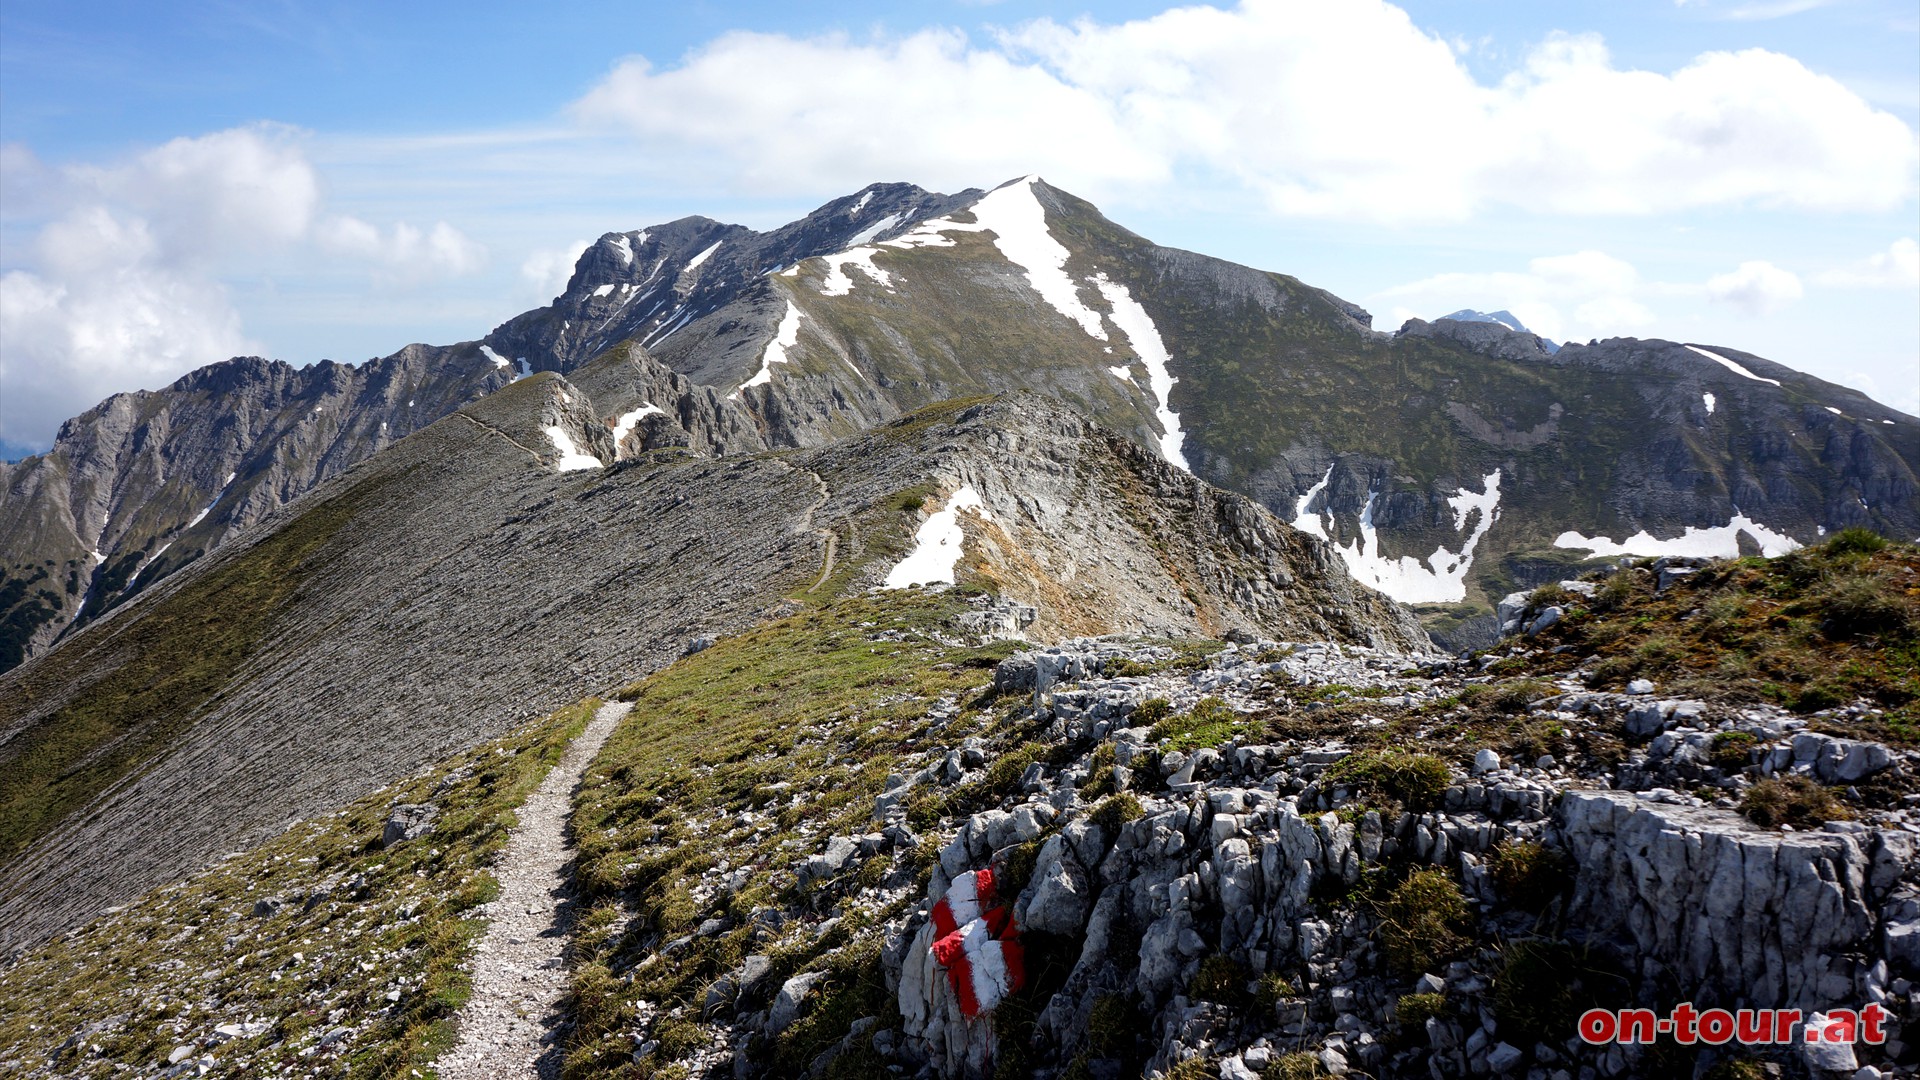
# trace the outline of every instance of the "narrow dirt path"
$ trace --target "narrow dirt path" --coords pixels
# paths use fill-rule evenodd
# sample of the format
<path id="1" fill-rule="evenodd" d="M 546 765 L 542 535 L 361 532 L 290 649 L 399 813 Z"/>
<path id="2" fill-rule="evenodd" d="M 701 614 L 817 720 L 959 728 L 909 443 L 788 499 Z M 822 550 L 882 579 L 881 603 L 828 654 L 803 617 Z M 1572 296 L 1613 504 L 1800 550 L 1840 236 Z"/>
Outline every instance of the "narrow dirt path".
<path id="1" fill-rule="evenodd" d="M 473 995 L 457 1016 L 461 1041 L 436 1064 L 442 1080 L 509 1080 L 513 1078 L 557 1079 L 561 1074 L 560 1007 L 570 976 L 565 955 L 575 899 L 571 889 L 573 850 L 565 832 L 575 790 L 585 770 L 632 704 L 610 702 L 599 707 L 592 721 L 518 812 L 518 822 L 495 871 L 502 893 L 487 906 L 491 922 L 472 963 Z"/>
<path id="2" fill-rule="evenodd" d="M 809 594 L 815 591 L 828 580 L 834 568 L 838 537 L 832 529 L 814 527 L 813 522 L 814 515 L 831 497 L 830 488 L 819 474 L 813 470 L 801 469 L 788 463 L 782 462 L 789 470 L 804 473 L 813 480 L 819 492 L 818 498 L 803 511 L 797 530 L 811 532 L 823 541 L 824 546 L 822 570 L 815 583 L 806 590 Z"/>
<path id="3" fill-rule="evenodd" d="M 476 427 L 501 438 L 514 446 L 527 453 L 543 466 L 547 464 L 547 457 L 519 442 L 499 429 L 483 422 L 463 412 L 456 411 L 453 415 L 465 420 Z"/>

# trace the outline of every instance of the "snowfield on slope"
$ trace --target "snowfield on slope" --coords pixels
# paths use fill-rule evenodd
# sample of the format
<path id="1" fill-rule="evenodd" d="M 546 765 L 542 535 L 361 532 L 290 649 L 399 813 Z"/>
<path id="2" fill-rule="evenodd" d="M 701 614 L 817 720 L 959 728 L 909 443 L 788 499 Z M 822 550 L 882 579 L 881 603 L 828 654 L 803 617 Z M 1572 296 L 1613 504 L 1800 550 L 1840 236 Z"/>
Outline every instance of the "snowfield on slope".
<path id="1" fill-rule="evenodd" d="M 561 472 L 602 468 L 603 464 L 598 458 L 579 452 L 566 430 L 556 425 L 542 427 L 559 455 L 555 470 Z"/>
<path id="2" fill-rule="evenodd" d="M 1740 558 L 1738 536 L 1745 531 L 1759 546 L 1766 557 L 1778 557 L 1803 546 L 1791 536 L 1773 530 L 1752 520 L 1737 510 L 1727 525 L 1715 527 L 1686 526 L 1681 536 L 1661 540 L 1643 530 L 1621 541 L 1614 541 L 1603 536 L 1588 537 L 1576 531 L 1563 532 L 1555 540 L 1555 547 L 1588 550 L 1593 558 L 1626 555 L 1645 557 L 1674 556 L 1713 558 Z"/>
<path id="3" fill-rule="evenodd" d="M 761 366 L 758 372 L 729 395 L 730 399 L 738 399 L 744 389 L 769 383 L 772 377 L 772 365 L 776 363 L 788 363 L 786 350 L 796 345 L 802 317 L 801 311 L 789 300 L 783 317 L 777 329 L 774 339 L 770 341 L 763 352 Z"/>
<path id="4" fill-rule="evenodd" d="M 1499 516 L 1501 470 L 1496 469 L 1483 477 L 1483 490 L 1477 494 L 1463 487 L 1447 500 L 1453 512 L 1455 532 L 1466 531 L 1470 518 L 1474 523 L 1458 554 L 1441 545 L 1424 561 L 1411 555 L 1391 558 L 1381 554 L 1372 515 L 1380 492 L 1370 492 L 1359 521 L 1360 538 L 1344 545 L 1330 536 L 1330 512 L 1325 523 L 1321 514 L 1308 509 L 1327 488 L 1334 466 L 1330 464 L 1324 478 L 1296 500 L 1294 527 L 1331 542 L 1355 580 L 1374 588 L 1401 603 L 1457 602 L 1466 598 L 1466 580 L 1477 546 Z"/>
<path id="5" fill-rule="evenodd" d="M 929 516 L 916 531 L 916 548 L 889 571 L 882 587 L 893 589 L 919 585 L 955 583 L 955 568 L 962 555 L 964 533 L 957 514 L 962 510 L 972 510 L 985 520 L 992 520 L 978 493 L 971 485 L 964 485 L 949 498 L 945 507 Z"/>

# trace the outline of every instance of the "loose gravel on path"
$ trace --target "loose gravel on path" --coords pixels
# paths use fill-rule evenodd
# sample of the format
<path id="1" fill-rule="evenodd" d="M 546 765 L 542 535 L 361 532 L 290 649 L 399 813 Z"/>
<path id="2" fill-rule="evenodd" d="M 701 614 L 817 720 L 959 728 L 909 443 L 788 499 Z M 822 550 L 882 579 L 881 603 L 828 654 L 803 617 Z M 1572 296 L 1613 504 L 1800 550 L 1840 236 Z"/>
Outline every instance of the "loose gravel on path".
<path id="1" fill-rule="evenodd" d="M 555 1080 L 561 1073 L 560 1006 L 568 985 L 566 947 L 574 903 L 570 886 L 573 849 L 565 833 L 574 791 L 586 769 L 631 703 L 606 703 L 518 813 L 519 822 L 496 869 L 502 892 L 485 910 L 491 922 L 472 964 L 473 995 L 458 1015 L 460 1042 L 437 1065 L 442 1080 L 505 1080 L 510 1077 Z"/>

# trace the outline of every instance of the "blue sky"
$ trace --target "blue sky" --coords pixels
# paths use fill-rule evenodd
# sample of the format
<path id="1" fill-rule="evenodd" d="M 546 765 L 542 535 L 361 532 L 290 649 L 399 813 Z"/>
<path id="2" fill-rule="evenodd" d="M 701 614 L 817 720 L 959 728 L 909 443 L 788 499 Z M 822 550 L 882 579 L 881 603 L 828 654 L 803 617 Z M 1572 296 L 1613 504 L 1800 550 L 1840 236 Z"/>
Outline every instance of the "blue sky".
<path id="1" fill-rule="evenodd" d="M 61 420 L 115 390 L 160 386 L 187 369 L 245 350 L 292 361 L 361 360 L 415 341 L 467 340 L 552 295 L 582 240 L 694 213 L 768 228 L 873 180 L 906 180 L 947 191 L 1037 171 L 1148 238 L 1295 275 L 1369 307 L 1381 328 L 1465 306 L 1510 308 L 1555 336 L 1664 336 L 1748 349 L 1920 412 L 1920 203 L 1920 17 L 1909 0 L 1654 0 L 1548 5 L 1487 0 L 1263 0 L 1177 10 L 1151 3 L 836 4 L 576 4 L 537 14 L 520 5 L 188 2 L 167 5 L 9 0 L 0 24 L 0 453 L 43 449 Z"/>

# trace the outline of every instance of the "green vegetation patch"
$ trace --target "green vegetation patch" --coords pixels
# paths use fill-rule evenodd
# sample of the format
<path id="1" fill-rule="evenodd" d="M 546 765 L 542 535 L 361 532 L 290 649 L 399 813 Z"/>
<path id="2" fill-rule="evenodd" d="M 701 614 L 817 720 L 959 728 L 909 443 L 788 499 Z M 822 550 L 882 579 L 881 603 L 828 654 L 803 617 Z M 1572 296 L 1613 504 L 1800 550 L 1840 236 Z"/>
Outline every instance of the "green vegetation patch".
<path id="1" fill-rule="evenodd" d="M 1656 594 L 1652 572 L 1635 567 L 1606 576 L 1587 608 L 1577 609 L 1541 635 L 1537 645 L 1573 647 L 1534 665 L 1543 672 L 1560 673 L 1580 666 L 1592 686 L 1615 688 L 1641 676 L 1657 681 L 1664 693 L 1735 703 L 1771 702 L 1803 713 L 1831 709 L 1862 700 L 1880 711 L 1879 717 L 1846 721 L 1847 734 L 1903 745 L 1920 745 L 1920 546 L 1893 541 L 1864 530 L 1848 529 L 1822 543 L 1774 559 L 1746 558 L 1708 565 Z"/>
<path id="2" fill-rule="evenodd" d="M 1438 805 L 1450 782 L 1450 773 L 1444 761 L 1435 757 L 1392 748 L 1358 750 L 1329 766 L 1321 778 L 1323 784 L 1333 786 L 1353 786 L 1368 802 L 1401 806 L 1414 813 L 1424 812 Z"/>
<path id="3" fill-rule="evenodd" d="M 67 643 L 56 656 L 19 676 L 0 724 L 4 728 L 37 701 L 62 695 L 77 671 L 105 672 L 69 703 L 9 737 L 0 748 L 0 864 L 10 860 L 65 817 L 168 748 L 199 717 L 262 643 L 270 639 L 280 607 L 299 591 L 309 562 L 352 517 L 368 492 L 365 485 L 314 506 L 251 550 L 190 582 L 136 619 L 94 630 Z"/>
<path id="4" fill-rule="evenodd" d="M 1468 909 L 1464 895 L 1447 872 L 1436 868 L 1417 869 L 1373 904 L 1379 924 L 1379 943 L 1385 959 L 1397 970 L 1410 976 L 1432 971 L 1441 962 L 1452 957 L 1469 942 L 1462 932 L 1468 927 Z"/>
<path id="5" fill-rule="evenodd" d="M 842 596 L 719 642 L 620 692 L 635 706 L 587 772 L 575 805 L 578 879 L 588 905 L 576 932 L 572 1007 L 577 1021 L 565 1049 L 567 1077 L 669 1076 L 674 1066 L 659 1027 L 676 1010 L 696 1028 L 710 988 L 721 986 L 727 1002 L 764 1008 L 786 979 L 822 971 L 796 1022 L 775 1041 L 748 1048 L 755 1060 L 778 1063 L 780 1075 L 799 1075 L 859 1017 L 879 1016 L 882 1029 L 894 1023 L 892 997 L 871 981 L 882 925 L 922 895 L 937 849 L 883 850 L 802 880 L 798 872 L 834 838 L 871 833 L 873 804 L 893 774 L 910 775 L 929 762 L 906 756 L 927 741 L 953 746 L 976 734 L 996 748 L 977 783 L 950 790 L 924 784 L 901 793 L 911 821 L 931 834 L 946 817 L 1011 795 L 1022 773 L 1048 751 L 988 696 L 992 667 L 1017 647 L 1008 642 L 980 648 L 952 646 L 948 622 L 967 607 L 957 593 L 906 590 Z M 765 955 L 769 968 L 749 986 L 734 985 L 748 955 Z M 635 1066 L 630 1035 L 637 1031 L 664 1045 Z M 872 1058 L 871 1047 L 846 1049 L 843 1073 Z"/>
<path id="6" fill-rule="evenodd" d="M 545 718 L 329 816 L 301 823 L 274 840 L 181 883 L 161 888 L 90 925 L 26 954 L 6 975 L 8 1008 L 0 1011 L 0 1060 L 51 1061 L 62 1077 L 106 1077 L 165 1064 L 177 1046 L 213 1058 L 212 1076 L 256 1076 L 278 1071 L 359 1077 L 431 1075 L 430 1062 L 454 1044 L 454 1014 L 470 993 L 462 964 L 485 927 L 471 912 L 498 892 L 488 866 L 504 847 L 515 812 L 590 719 L 597 702 L 588 701 Z M 431 833 L 386 849 L 379 846 L 390 809 L 395 803 L 431 803 L 441 810 Z M 243 1022 L 260 1023 L 259 1031 L 220 1041 L 214 1027 Z M 61 1050 L 70 1034 L 90 1031 L 83 1043 Z"/>
<path id="7" fill-rule="evenodd" d="M 1832 790 L 1800 775 L 1761 780 L 1746 791 L 1739 808 L 1745 816 L 1763 827 L 1776 828 L 1782 825 L 1790 825 L 1797 829 L 1816 828 L 1827 821 L 1850 819 L 1853 815 Z"/>
<path id="8" fill-rule="evenodd" d="M 1190 752 L 1196 749 L 1217 747 L 1247 733 L 1252 727 L 1250 719 L 1238 713 L 1216 696 L 1200 699 L 1188 713 L 1167 715 L 1155 723 L 1148 738 L 1153 742 L 1168 741 L 1162 752 Z"/>

